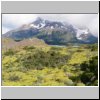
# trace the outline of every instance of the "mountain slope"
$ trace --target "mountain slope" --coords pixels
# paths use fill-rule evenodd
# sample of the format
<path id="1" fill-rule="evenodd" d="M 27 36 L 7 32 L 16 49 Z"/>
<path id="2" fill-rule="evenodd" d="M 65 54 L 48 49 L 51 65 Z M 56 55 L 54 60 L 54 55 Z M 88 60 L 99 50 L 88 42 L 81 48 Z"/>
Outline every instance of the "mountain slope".
<path id="1" fill-rule="evenodd" d="M 34 37 L 41 39 L 43 39 L 46 43 L 51 44 L 59 44 L 57 45 L 61 44 L 74 43 L 96 43 L 98 39 L 92 35 L 88 28 L 83 28 L 83 29 L 75 27 L 73 25 L 61 22 L 53 21 L 46 20 L 42 19 L 39 17 L 33 22 L 28 24 L 23 25 L 19 28 L 12 30 L 4 34 L 3 33 L 3 37 L 9 37 L 15 40 L 21 40 Z"/>

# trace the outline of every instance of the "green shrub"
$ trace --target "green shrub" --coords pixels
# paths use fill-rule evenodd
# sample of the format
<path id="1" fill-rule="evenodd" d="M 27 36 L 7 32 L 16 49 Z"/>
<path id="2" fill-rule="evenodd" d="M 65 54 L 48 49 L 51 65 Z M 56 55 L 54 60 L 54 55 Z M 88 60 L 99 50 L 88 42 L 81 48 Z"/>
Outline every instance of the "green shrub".
<path id="1" fill-rule="evenodd" d="M 3 54 L 7 56 L 9 55 L 13 55 L 17 52 L 12 49 L 9 49 Z"/>
<path id="2" fill-rule="evenodd" d="M 81 70 L 84 72 L 81 74 L 81 81 L 86 84 L 89 85 L 93 84 L 95 80 L 98 80 L 98 57 L 96 56 L 97 57 L 92 57 L 91 61 L 90 59 L 88 63 L 86 62 L 85 62 L 79 66 L 81 66 Z"/>
<path id="3" fill-rule="evenodd" d="M 20 60 L 23 66 L 24 67 L 28 69 L 35 69 L 33 68 L 38 69 L 43 69 L 45 66 L 50 67 L 59 67 L 65 64 L 66 64 L 67 60 L 67 56 L 65 55 L 63 55 L 57 52 L 53 51 L 44 52 L 44 51 L 37 50 L 37 51 L 32 52 L 25 55 L 25 57 L 23 54 L 23 58 L 22 56 Z"/>
<path id="4" fill-rule="evenodd" d="M 26 46 L 22 49 L 27 50 L 31 50 L 36 48 L 33 46 Z"/>
<path id="5" fill-rule="evenodd" d="M 77 83 L 77 86 L 85 86 L 85 84 L 83 83 Z"/>
<path id="6" fill-rule="evenodd" d="M 10 74 L 9 79 L 11 81 L 19 81 L 20 79 L 20 78 L 17 74 L 13 73 L 15 74 Z"/>

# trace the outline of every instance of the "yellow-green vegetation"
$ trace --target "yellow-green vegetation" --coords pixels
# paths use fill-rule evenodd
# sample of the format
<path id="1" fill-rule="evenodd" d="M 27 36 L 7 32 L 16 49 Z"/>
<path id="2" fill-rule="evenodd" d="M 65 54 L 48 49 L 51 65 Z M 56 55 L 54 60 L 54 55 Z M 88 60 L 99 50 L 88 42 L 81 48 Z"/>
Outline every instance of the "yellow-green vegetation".
<path id="1" fill-rule="evenodd" d="M 48 46 L 40 47 L 40 48 L 32 46 L 27 46 L 23 47 L 21 50 L 11 49 L 6 50 L 8 51 L 3 51 L 2 54 L 2 85 L 5 86 L 97 86 L 98 84 L 98 56 L 97 58 L 98 53 L 97 44 L 92 44 L 83 46 L 80 45 L 79 47 L 67 46 L 66 47 Z"/>

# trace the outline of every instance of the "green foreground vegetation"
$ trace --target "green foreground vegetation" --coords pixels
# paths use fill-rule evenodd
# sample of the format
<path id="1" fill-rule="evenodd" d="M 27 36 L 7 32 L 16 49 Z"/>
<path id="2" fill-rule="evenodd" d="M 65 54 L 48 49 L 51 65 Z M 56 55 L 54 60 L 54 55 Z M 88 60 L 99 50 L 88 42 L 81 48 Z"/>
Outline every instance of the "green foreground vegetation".
<path id="1" fill-rule="evenodd" d="M 63 47 L 57 47 L 47 46 L 43 47 L 27 46 L 23 47 L 21 50 L 9 49 L 6 51 L 2 51 L 2 85 L 5 86 L 97 86 L 98 84 L 98 48 L 97 44 L 92 44 L 88 45 L 84 44 L 86 45 L 81 45 L 78 47 L 69 46 Z"/>

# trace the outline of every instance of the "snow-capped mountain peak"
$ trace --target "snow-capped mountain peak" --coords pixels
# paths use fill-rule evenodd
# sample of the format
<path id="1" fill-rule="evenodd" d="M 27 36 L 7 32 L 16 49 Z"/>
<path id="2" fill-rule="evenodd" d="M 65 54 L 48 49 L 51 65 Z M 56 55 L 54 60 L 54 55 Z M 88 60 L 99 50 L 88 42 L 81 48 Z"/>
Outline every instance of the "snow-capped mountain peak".
<path id="1" fill-rule="evenodd" d="M 39 29 L 44 27 L 45 25 L 45 20 L 40 18 L 39 16 L 35 21 L 30 24 L 30 27 L 31 25 L 34 29 L 35 28 Z"/>
<path id="2" fill-rule="evenodd" d="M 66 23 L 55 21 L 46 20 L 39 17 L 33 22 L 28 24 L 23 25 L 19 28 L 12 30 L 3 35 L 5 37 L 9 37 L 14 39 L 18 39 L 21 38 L 19 39 L 34 37 L 34 36 L 40 39 L 43 39 L 45 42 L 53 44 L 53 43 L 56 44 L 65 44 L 69 42 L 71 42 L 76 43 L 74 42 L 81 43 L 95 43 L 97 40 L 97 38 L 92 35 L 88 28 L 84 27 L 86 28 L 82 27 L 80 28 L 68 23 L 68 24 Z"/>

